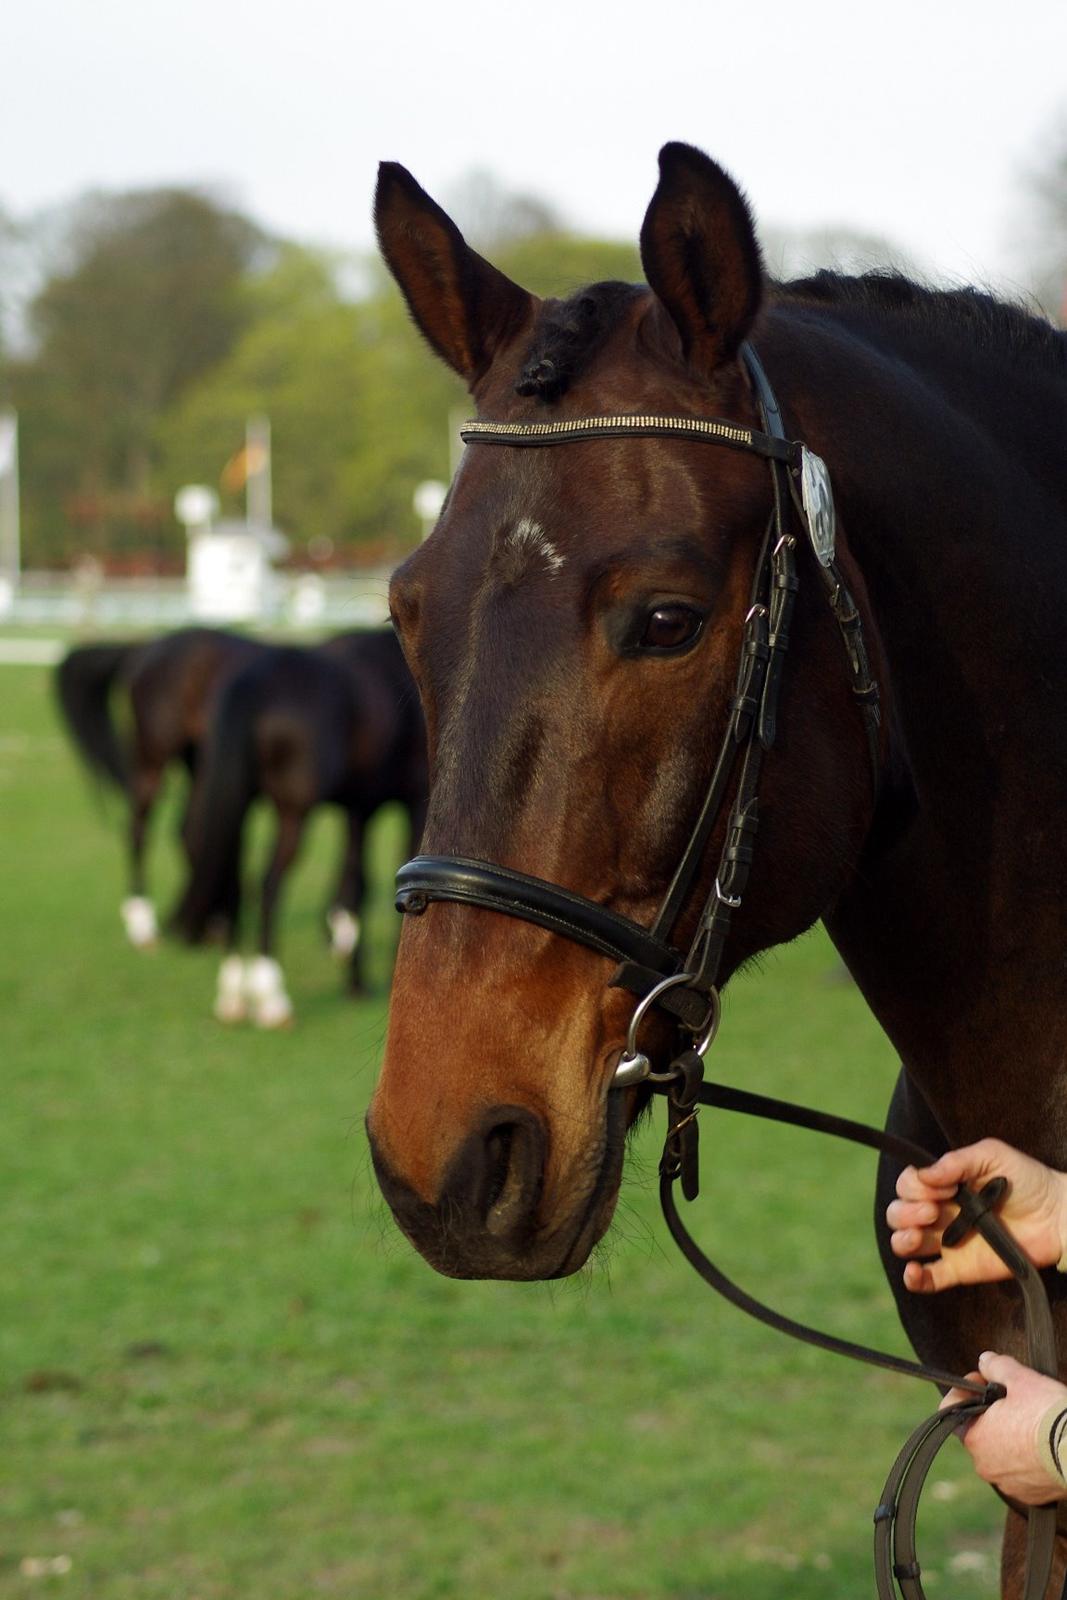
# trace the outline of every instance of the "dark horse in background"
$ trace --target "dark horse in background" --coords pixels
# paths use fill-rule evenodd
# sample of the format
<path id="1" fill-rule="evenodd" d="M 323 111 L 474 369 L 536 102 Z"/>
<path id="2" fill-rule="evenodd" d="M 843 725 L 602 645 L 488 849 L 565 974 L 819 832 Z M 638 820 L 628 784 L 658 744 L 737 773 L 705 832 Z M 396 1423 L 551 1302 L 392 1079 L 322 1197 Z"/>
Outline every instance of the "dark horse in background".
<path id="1" fill-rule="evenodd" d="M 640 239 L 647 286 L 598 284 L 563 303 L 534 298 L 470 250 L 452 222 L 401 166 L 383 166 L 376 205 L 380 244 L 417 323 L 437 354 L 468 382 L 481 418 L 525 423 L 614 414 L 719 417 L 758 427 L 755 400 L 738 355 L 745 339 L 756 349 L 784 411 L 788 435 L 818 452 L 829 466 L 839 514 L 838 561 L 858 603 L 884 707 L 877 790 L 835 623 L 805 550 L 782 692 L 779 740 L 766 759 L 759 800 L 759 841 L 746 896 L 731 925 L 722 974 L 822 919 L 903 1062 L 888 1118 L 893 1130 L 937 1150 L 995 1133 L 1059 1168 L 1067 1165 L 1067 648 L 1067 340 L 1047 324 L 976 291 L 932 291 L 893 275 L 767 283 L 747 206 L 731 179 L 697 150 L 668 144 Z M 393 578 L 392 609 L 424 702 L 431 750 L 431 797 L 423 849 L 498 863 L 555 883 L 649 925 L 700 808 L 729 715 L 751 579 L 771 506 L 767 468 L 756 456 L 678 438 L 594 438 L 551 450 L 469 446 L 434 534 Z M 544 1279 L 577 1271 L 609 1225 L 620 1184 L 625 1133 L 645 1106 L 648 1090 L 610 1088 L 635 1000 L 608 983 L 614 962 L 555 933 L 472 906 L 434 902 L 402 927 L 385 1063 L 367 1120 L 378 1174 L 400 1226 L 434 1266 L 453 1275 Z M 879 1221 L 879 1242 L 907 1331 L 922 1358 L 965 1372 L 985 1348 L 1025 1353 L 1011 1289 L 908 1297 Z M 682 925 L 682 948 L 710 891 L 726 819 L 719 818 Z M 1021 1518 L 1008 1512 L 1002 1593 L 1018 1595 Z M 648 1028 L 642 1044 L 661 1063 L 667 1036 Z M 878 1217 L 896 1174 L 883 1162 Z M 1063 1335 L 1064 1284 L 1049 1284 Z"/>
<path id="2" fill-rule="evenodd" d="M 213 928 L 221 932 L 229 948 L 220 969 L 215 1009 L 221 1021 L 238 1021 L 248 1015 L 261 1027 L 280 1027 L 291 1021 L 292 1005 L 277 956 L 277 913 L 282 885 L 297 856 L 307 819 L 316 806 L 328 803 L 340 807 L 347 818 L 347 847 L 336 903 L 358 909 L 364 898 L 364 835 L 367 822 L 384 803 L 397 801 L 407 810 L 410 848 L 418 845 L 424 817 L 427 783 L 424 727 L 417 694 L 393 630 L 342 635 L 313 651 L 281 646 L 265 647 L 228 679 L 219 696 L 194 793 L 191 822 L 192 858 L 188 882 L 175 916 L 176 927 L 194 943 Z M 275 839 L 260 889 L 257 954 L 246 961 L 240 954 L 243 844 L 247 813 L 257 796 L 268 800 L 276 815 Z M 362 945 L 357 918 L 351 952 L 350 987 L 357 994 L 363 989 Z"/>
<path id="3" fill-rule="evenodd" d="M 153 944 L 158 936 L 158 918 L 147 885 L 145 855 L 150 818 L 168 768 L 179 762 L 192 780 L 217 694 L 225 679 L 264 647 L 252 638 L 218 629 L 193 627 L 149 641 L 90 644 L 73 648 L 56 669 L 56 690 L 68 732 L 91 771 L 118 786 L 128 804 L 128 893 L 120 908 L 129 941 L 140 948 Z M 115 719 L 115 699 L 121 695 L 129 702 L 129 729 L 120 728 Z M 188 796 L 181 826 L 181 838 L 188 852 Z"/>

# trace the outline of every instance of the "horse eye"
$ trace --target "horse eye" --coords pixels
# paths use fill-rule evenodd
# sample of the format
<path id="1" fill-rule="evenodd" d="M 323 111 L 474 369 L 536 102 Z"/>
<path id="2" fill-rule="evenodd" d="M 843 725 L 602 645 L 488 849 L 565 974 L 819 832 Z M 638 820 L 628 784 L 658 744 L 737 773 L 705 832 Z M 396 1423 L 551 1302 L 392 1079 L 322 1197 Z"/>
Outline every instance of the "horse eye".
<path id="1" fill-rule="evenodd" d="M 640 641 L 641 648 L 661 650 L 675 649 L 694 640 L 700 631 L 704 619 L 700 613 L 686 606 L 678 605 L 665 605 L 656 608 L 648 615 Z"/>

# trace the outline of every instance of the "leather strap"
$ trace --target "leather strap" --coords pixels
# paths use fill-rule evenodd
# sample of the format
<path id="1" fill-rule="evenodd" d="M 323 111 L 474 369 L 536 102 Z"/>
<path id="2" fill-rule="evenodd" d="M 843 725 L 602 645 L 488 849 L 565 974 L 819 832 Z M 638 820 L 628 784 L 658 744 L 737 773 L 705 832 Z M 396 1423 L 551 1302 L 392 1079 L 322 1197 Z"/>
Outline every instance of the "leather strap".
<path id="1" fill-rule="evenodd" d="M 680 970 L 680 954 L 638 924 L 590 900 L 538 878 L 480 860 L 453 856 L 418 855 L 399 869 L 397 877 L 396 909 L 411 914 L 420 914 L 432 900 L 445 900 L 476 906 L 533 922 L 620 962 L 631 962 L 656 974 L 655 982 Z"/>
<path id="2" fill-rule="evenodd" d="M 697 1152 L 696 1111 L 700 1104 L 778 1121 L 843 1138 L 923 1167 L 934 1159 L 924 1148 L 886 1132 L 854 1121 L 721 1084 L 702 1081 L 694 1052 L 686 1049 L 676 1060 L 676 1082 L 651 1084 L 654 1091 L 668 1095 L 668 1134 L 660 1167 L 660 1200 L 671 1236 L 700 1277 L 731 1303 L 765 1325 L 817 1347 L 906 1375 L 973 1392 L 977 1398 L 927 1418 L 908 1439 L 891 1470 L 875 1514 L 875 1565 L 879 1600 L 925 1600 L 915 1539 L 918 1499 L 934 1457 L 961 1421 L 975 1418 L 1006 1393 L 1000 1385 L 980 1383 L 835 1337 L 788 1318 L 750 1296 L 714 1265 L 686 1229 L 674 1201 L 674 1183 L 680 1179 L 686 1199 L 695 1196 Z M 977 1194 L 962 1187 L 954 1198 L 961 1212 L 945 1236 L 958 1244 L 972 1227 L 979 1231 L 1016 1277 L 1024 1300 L 1029 1365 L 1049 1376 L 1057 1375 L 1056 1345 L 1051 1310 L 1040 1275 L 992 1210 L 1007 1188 L 1003 1180 L 995 1178 Z M 1030 1508 L 1028 1516 L 1026 1577 L 1023 1600 L 1045 1600 L 1052 1567 L 1057 1529 L 1056 1506 Z M 1067 1578 L 1061 1598 L 1067 1600 Z"/>

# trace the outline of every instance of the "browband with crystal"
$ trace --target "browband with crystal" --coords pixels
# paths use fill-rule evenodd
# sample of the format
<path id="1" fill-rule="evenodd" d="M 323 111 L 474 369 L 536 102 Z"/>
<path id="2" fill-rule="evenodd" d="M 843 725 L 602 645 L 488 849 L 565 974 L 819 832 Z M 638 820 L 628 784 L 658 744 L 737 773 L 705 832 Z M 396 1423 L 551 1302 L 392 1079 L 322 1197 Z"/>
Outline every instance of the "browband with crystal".
<path id="1" fill-rule="evenodd" d="M 721 419 L 639 414 L 635 415 L 601 416 L 542 422 L 504 422 L 471 420 L 461 424 L 460 437 L 466 443 L 541 447 L 587 439 L 618 437 L 679 437 L 704 440 L 750 451 L 764 457 L 799 466 L 800 448 L 799 444 Z"/>

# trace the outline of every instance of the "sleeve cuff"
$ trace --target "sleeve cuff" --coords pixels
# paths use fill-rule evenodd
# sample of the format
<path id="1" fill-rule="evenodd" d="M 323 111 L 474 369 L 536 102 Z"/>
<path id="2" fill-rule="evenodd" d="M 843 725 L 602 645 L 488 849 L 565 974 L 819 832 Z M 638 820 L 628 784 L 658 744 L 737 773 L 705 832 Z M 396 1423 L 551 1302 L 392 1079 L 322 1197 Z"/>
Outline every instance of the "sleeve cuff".
<path id="1" fill-rule="evenodd" d="M 1046 1411 L 1038 1426 L 1037 1441 L 1039 1456 L 1045 1468 L 1054 1479 L 1067 1487 L 1067 1415 L 1067 1406 L 1057 1401 Z"/>

